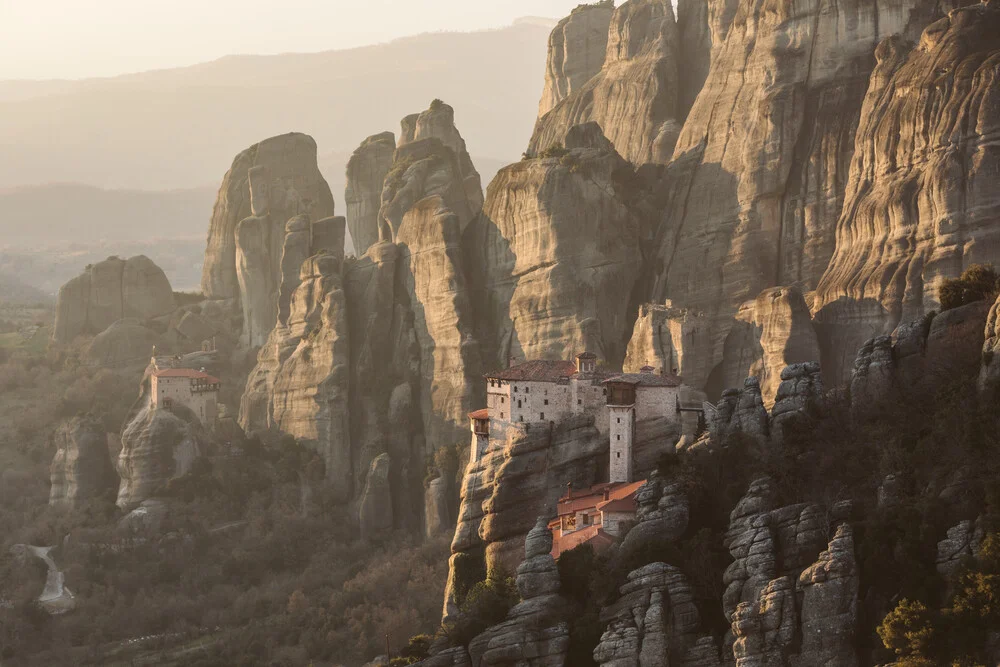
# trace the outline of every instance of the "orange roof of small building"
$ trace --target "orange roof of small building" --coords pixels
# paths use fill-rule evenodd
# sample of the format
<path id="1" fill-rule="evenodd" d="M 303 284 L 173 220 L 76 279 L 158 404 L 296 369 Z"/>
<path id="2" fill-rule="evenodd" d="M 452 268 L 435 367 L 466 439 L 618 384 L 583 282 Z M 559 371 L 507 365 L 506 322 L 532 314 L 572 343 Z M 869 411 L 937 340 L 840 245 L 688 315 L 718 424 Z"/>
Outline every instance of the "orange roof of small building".
<path id="1" fill-rule="evenodd" d="M 489 419 L 489 414 L 488 409 L 482 409 L 469 413 L 468 415 L 471 419 L 476 420 L 485 420 Z"/>
<path id="2" fill-rule="evenodd" d="M 201 379 L 207 380 L 210 383 L 220 383 L 219 379 L 200 371 L 182 368 L 166 369 L 159 370 L 153 373 L 154 376 L 160 378 L 178 378 Z"/>
<path id="3" fill-rule="evenodd" d="M 598 510 L 605 513 L 635 513 L 637 509 L 637 502 L 636 504 L 634 494 L 626 498 L 615 499 L 603 502 L 597 505 Z"/>
<path id="4" fill-rule="evenodd" d="M 609 501 L 625 500 L 630 498 L 634 509 L 634 495 L 646 481 L 642 480 L 628 484 L 620 483 L 604 483 L 596 485 L 588 489 L 577 492 L 571 490 L 558 501 L 557 512 L 558 516 L 566 516 L 590 508 L 600 509 L 600 505 Z M 607 498 L 604 497 L 607 491 Z"/>

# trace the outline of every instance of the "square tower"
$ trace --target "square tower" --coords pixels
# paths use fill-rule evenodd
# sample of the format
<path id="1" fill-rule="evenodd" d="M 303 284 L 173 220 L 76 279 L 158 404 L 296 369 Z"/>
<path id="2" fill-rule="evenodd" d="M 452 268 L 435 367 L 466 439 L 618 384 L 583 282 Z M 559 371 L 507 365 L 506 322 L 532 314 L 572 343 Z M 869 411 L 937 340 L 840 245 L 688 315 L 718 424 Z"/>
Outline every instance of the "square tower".
<path id="1" fill-rule="evenodd" d="M 631 483 L 633 476 L 633 451 L 635 431 L 635 410 L 637 382 L 622 378 L 606 382 L 610 427 L 609 432 L 610 446 L 609 483 Z"/>

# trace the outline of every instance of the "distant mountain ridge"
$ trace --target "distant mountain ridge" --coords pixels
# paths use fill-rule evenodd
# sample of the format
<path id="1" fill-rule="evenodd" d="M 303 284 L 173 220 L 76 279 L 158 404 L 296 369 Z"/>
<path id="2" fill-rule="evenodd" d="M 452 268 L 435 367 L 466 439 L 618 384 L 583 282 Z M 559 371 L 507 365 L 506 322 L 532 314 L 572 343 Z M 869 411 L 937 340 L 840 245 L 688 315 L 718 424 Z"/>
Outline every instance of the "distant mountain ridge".
<path id="1" fill-rule="evenodd" d="M 411 108 L 422 108 L 436 97 L 452 103 L 466 133 L 471 154 L 507 162 L 517 160 L 531 133 L 537 109 L 550 25 L 532 19 L 502 29 L 472 33 L 433 33 L 400 39 L 386 44 L 319 53 L 266 56 L 231 56 L 194 66 L 82 81 L 0 82 L 0 182 L 8 187 L 53 182 L 80 182 L 105 188 L 148 189 L 192 188 L 220 181 L 233 154 L 264 138 L 293 130 L 314 136 L 321 153 L 349 153 L 366 137 L 390 127 L 398 132 L 398 119 Z"/>

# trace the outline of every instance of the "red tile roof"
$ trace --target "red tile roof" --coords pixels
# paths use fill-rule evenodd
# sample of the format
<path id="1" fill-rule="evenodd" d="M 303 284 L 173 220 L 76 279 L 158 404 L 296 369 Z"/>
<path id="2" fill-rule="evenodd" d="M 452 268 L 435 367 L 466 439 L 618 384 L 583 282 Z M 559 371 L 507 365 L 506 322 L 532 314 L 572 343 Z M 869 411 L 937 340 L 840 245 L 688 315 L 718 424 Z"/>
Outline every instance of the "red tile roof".
<path id="1" fill-rule="evenodd" d="M 524 381 L 557 382 L 577 373 L 576 363 L 569 361 L 531 360 L 518 364 L 507 369 L 487 374 L 487 378 L 509 381 Z"/>
<path id="2" fill-rule="evenodd" d="M 603 502 L 597 505 L 597 509 L 602 512 L 617 513 L 630 513 L 634 514 L 637 510 L 637 506 L 634 495 L 624 498 L 616 499 Z"/>
<path id="3" fill-rule="evenodd" d="M 469 413 L 470 419 L 477 420 L 484 420 L 489 419 L 489 414 L 488 409 L 482 409 Z"/>
<path id="4" fill-rule="evenodd" d="M 210 383 L 220 383 L 219 379 L 202 372 L 191 369 L 177 368 L 179 369 L 167 369 L 159 370 L 153 373 L 154 376 L 160 378 L 178 378 L 201 379 L 207 380 Z"/>
<path id="5" fill-rule="evenodd" d="M 583 544 L 591 544 L 596 551 L 602 551 L 617 541 L 598 525 L 593 525 L 554 539 L 551 554 L 556 559 L 563 553 Z"/>
<path id="6" fill-rule="evenodd" d="M 574 514 L 582 510 L 593 508 L 598 509 L 605 501 L 604 494 L 607 490 L 609 501 L 631 498 L 634 506 L 634 495 L 645 482 L 644 480 L 628 484 L 614 484 L 606 483 L 593 486 L 589 489 L 578 492 L 571 492 L 558 501 L 557 514 L 563 516 Z"/>

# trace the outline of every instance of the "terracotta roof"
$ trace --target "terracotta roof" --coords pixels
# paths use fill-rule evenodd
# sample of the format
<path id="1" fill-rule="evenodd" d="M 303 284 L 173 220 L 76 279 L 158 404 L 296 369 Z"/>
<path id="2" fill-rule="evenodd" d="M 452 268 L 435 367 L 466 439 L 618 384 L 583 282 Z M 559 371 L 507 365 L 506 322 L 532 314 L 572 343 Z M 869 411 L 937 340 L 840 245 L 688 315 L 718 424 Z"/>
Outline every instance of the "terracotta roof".
<path id="1" fill-rule="evenodd" d="M 681 379 L 673 374 L 661 375 L 642 373 L 636 373 L 632 374 L 621 374 L 613 376 L 603 382 L 610 383 L 621 382 L 639 386 L 654 387 L 679 387 L 682 383 Z"/>
<path id="2" fill-rule="evenodd" d="M 219 379 L 200 371 L 189 369 L 177 368 L 179 369 L 167 369 L 159 370 L 153 373 L 154 376 L 160 378 L 178 378 L 201 379 L 207 380 L 210 383 L 220 383 Z"/>
<path id="3" fill-rule="evenodd" d="M 583 544 L 591 544 L 596 551 L 602 551 L 617 541 L 598 525 L 592 525 L 554 539 L 551 554 L 556 559 L 563 553 Z"/>
<path id="4" fill-rule="evenodd" d="M 576 356 L 577 359 L 597 359 L 597 355 L 593 353 L 589 352 L 584 352 Z"/>
<path id="5" fill-rule="evenodd" d="M 616 499 L 603 502 L 597 505 L 597 509 L 602 512 L 617 513 L 635 513 L 637 509 L 637 505 L 633 495 L 626 498 Z"/>
<path id="6" fill-rule="evenodd" d="M 511 381 L 525 381 L 556 382 L 574 375 L 577 371 L 576 364 L 568 361 L 530 360 L 516 365 L 507 369 L 487 374 L 487 378 Z"/>
<path id="7" fill-rule="evenodd" d="M 468 415 L 470 419 L 479 420 L 484 420 L 489 419 L 489 414 L 488 409 L 482 409 L 469 413 Z"/>
<path id="8" fill-rule="evenodd" d="M 582 510 L 593 508 L 599 508 L 600 504 L 605 503 L 604 494 L 607 490 L 609 501 L 631 498 L 646 481 L 644 480 L 628 484 L 614 484 L 606 483 L 593 486 L 589 489 L 578 492 L 572 492 L 559 499 L 557 509 L 558 516 L 564 516 L 577 513 Z"/>

